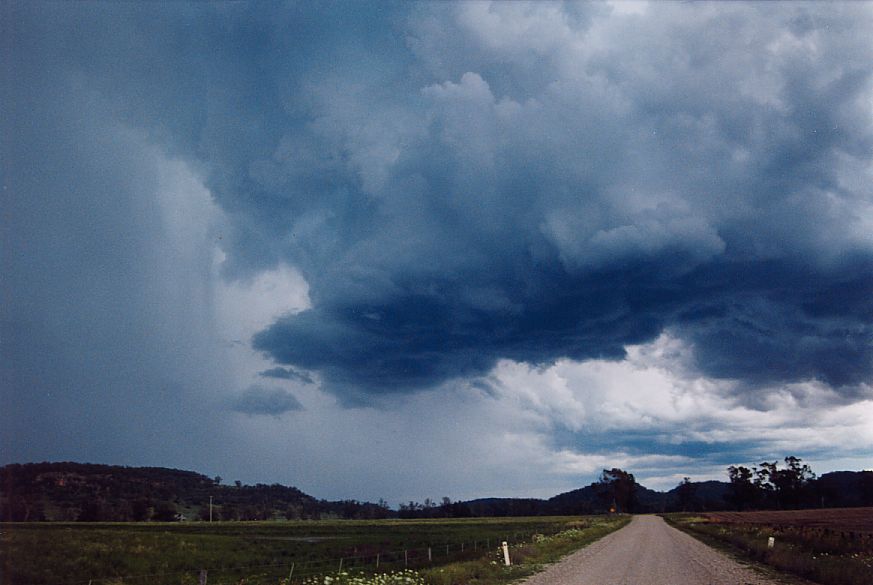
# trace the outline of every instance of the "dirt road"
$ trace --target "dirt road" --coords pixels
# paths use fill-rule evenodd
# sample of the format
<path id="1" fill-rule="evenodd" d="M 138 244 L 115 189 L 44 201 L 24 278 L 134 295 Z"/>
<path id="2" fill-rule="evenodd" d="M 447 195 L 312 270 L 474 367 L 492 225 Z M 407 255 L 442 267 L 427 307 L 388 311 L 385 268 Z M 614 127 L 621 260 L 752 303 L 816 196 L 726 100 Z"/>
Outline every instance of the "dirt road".
<path id="1" fill-rule="evenodd" d="M 689 536 L 669 526 L 662 518 L 655 516 L 636 516 L 629 525 L 576 552 L 542 572 L 524 581 L 524 585 L 775 585 L 775 581 L 769 580 Z"/>

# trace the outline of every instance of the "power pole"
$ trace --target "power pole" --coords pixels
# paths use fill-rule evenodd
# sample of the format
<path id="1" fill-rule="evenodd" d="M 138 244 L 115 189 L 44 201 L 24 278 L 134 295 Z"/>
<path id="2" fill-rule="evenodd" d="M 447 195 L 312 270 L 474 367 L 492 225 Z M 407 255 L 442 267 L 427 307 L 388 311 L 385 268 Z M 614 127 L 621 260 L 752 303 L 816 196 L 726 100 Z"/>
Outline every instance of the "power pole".
<path id="1" fill-rule="evenodd" d="M 209 500 L 209 522 L 212 522 L 213 518 L 213 496 L 210 495 Z"/>

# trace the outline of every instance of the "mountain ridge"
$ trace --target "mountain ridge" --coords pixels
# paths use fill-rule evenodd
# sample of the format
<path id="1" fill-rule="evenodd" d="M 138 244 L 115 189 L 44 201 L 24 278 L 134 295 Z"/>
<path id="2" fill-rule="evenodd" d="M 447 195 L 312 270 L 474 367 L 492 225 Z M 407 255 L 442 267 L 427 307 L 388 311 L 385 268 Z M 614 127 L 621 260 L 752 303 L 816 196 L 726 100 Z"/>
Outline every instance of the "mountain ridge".
<path id="1" fill-rule="evenodd" d="M 487 497 L 455 502 L 445 498 L 442 504 L 411 502 L 394 511 L 382 500 L 376 503 L 353 500 L 331 501 L 316 498 L 294 487 L 277 484 L 224 484 L 221 477 L 211 478 L 198 472 L 162 467 L 139 467 L 71 462 L 40 462 L 0 466 L 0 521 L 165 521 L 201 519 L 242 520 L 345 518 L 371 519 L 394 517 L 408 518 L 433 517 L 570 515 L 605 513 L 616 507 L 616 491 L 601 481 L 547 498 L 503 498 Z M 714 480 L 682 484 L 663 492 L 647 488 L 626 474 L 632 484 L 629 498 L 617 511 L 648 512 L 725 510 L 730 508 L 730 483 Z M 813 481 L 817 504 L 826 507 L 869 505 L 869 472 L 839 471 L 824 474 Z"/>

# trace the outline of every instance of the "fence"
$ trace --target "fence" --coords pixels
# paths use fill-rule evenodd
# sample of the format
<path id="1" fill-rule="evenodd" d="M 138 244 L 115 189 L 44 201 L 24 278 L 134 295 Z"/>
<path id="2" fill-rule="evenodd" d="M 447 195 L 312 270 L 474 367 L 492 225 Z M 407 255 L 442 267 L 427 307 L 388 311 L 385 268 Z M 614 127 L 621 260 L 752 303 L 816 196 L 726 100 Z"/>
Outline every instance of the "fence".
<path id="1" fill-rule="evenodd" d="M 149 574 L 102 577 L 85 580 L 53 583 L 40 585 L 256 585 L 276 585 L 281 582 L 287 585 L 297 584 L 307 578 L 344 571 L 368 574 L 443 565 L 456 561 L 480 558 L 493 553 L 495 560 L 502 559 L 501 540 L 487 538 L 468 542 L 430 544 L 424 546 L 328 559 L 290 559 L 281 563 L 239 566 L 217 566 Z M 502 538 L 512 546 L 528 542 L 535 533 L 516 533 L 512 537 Z"/>

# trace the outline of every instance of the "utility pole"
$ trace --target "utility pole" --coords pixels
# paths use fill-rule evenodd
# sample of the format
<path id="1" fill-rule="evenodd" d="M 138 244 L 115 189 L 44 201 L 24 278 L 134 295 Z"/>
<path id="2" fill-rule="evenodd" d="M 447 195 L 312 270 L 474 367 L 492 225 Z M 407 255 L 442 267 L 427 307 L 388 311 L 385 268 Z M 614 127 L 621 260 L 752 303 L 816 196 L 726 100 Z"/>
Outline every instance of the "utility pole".
<path id="1" fill-rule="evenodd" d="M 209 500 L 209 522 L 212 522 L 213 518 L 213 497 L 214 496 L 210 495 Z"/>

